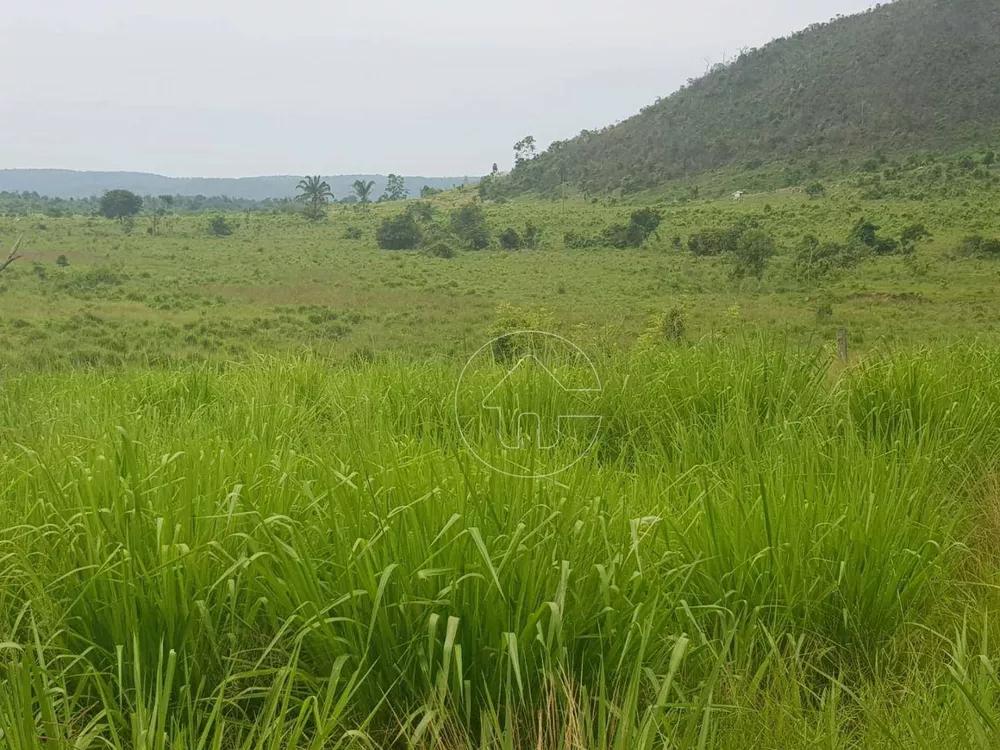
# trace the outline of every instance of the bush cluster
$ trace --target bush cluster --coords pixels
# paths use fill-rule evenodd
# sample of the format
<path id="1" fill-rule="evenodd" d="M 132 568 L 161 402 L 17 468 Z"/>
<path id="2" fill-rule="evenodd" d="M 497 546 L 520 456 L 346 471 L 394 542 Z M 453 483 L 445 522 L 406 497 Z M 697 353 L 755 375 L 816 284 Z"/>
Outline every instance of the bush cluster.
<path id="1" fill-rule="evenodd" d="M 409 205 L 406 210 L 383 220 L 376 231 L 376 240 L 379 247 L 388 250 L 413 250 L 423 248 L 427 254 L 435 257 L 450 258 L 456 254 L 455 247 L 471 250 L 484 250 L 495 244 L 485 211 L 479 203 L 469 203 L 450 212 L 445 221 L 438 221 L 436 208 L 426 201 L 418 201 Z M 542 236 L 537 226 L 528 221 L 522 232 L 510 226 L 497 236 L 497 243 L 501 248 L 509 250 L 536 249 Z"/>

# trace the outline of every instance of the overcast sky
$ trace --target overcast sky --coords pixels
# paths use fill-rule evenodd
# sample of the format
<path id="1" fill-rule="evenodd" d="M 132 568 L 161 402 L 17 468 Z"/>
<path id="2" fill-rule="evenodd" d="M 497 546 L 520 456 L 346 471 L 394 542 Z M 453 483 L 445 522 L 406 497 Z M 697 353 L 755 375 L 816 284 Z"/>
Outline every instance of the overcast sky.
<path id="1" fill-rule="evenodd" d="M 31 167 L 147 171 L 176 176 L 243 176 L 270 174 L 395 172 L 422 176 L 484 174 L 495 160 L 507 168 L 515 140 L 532 133 L 543 144 L 623 119 L 744 46 L 757 46 L 813 23 L 874 6 L 874 0 L 517 0 L 171 0 L 4 0 L 0 8 L 0 168 Z"/>

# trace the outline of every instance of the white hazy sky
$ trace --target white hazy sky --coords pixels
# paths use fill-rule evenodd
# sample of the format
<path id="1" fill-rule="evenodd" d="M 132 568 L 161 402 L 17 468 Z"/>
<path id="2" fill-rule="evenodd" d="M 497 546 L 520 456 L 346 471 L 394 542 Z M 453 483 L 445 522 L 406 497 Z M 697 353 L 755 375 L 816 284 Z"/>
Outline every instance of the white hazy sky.
<path id="1" fill-rule="evenodd" d="M 245 176 L 263 174 L 390 172 L 428 176 L 482 174 L 496 161 L 508 167 L 514 142 L 530 132 L 543 144 L 625 118 L 743 46 L 757 46 L 813 23 L 874 6 L 874 0 L 350 0 L 63 0 L 0 0 L 0 168 L 36 167 L 149 171 L 175 176 Z"/>

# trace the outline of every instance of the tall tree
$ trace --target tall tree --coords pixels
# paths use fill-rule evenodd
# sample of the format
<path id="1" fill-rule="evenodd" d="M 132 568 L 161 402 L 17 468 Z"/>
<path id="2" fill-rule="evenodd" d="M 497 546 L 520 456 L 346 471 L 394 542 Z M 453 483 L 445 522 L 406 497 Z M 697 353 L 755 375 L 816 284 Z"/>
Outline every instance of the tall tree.
<path id="1" fill-rule="evenodd" d="M 299 193 L 295 200 L 306 204 L 306 216 L 313 220 L 321 219 L 325 214 L 326 206 L 334 197 L 329 185 L 320 175 L 304 177 L 298 184 L 296 188 Z"/>
<path id="2" fill-rule="evenodd" d="M 524 163 L 533 159 L 537 156 L 537 148 L 535 138 L 529 135 L 515 144 L 514 148 L 515 156 L 515 166 L 520 166 Z"/>
<path id="3" fill-rule="evenodd" d="M 378 201 L 382 202 L 404 200 L 409 196 L 405 184 L 405 178 L 399 175 L 389 174 L 387 180 L 387 185 L 385 191 Z"/>
<path id="4" fill-rule="evenodd" d="M 354 182 L 352 186 L 359 202 L 363 205 L 367 204 L 371 202 L 371 193 L 374 187 L 375 183 L 374 181 L 366 181 L 359 179 Z"/>
<path id="5" fill-rule="evenodd" d="M 107 191 L 100 199 L 98 211 L 105 218 L 123 221 L 134 218 L 142 210 L 143 202 L 141 197 L 130 191 L 121 189 Z"/>

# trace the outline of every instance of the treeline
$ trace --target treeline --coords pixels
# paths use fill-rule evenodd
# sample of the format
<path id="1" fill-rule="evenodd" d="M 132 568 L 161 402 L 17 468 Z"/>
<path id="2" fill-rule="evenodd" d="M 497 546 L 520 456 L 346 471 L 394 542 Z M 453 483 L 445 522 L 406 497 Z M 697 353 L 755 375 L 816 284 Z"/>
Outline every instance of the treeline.
<path id="1" fill-rule="evenodd" d="M 141 196 L 143 207 L 152 210 L 164 209 L 172 213 L 186 215 L 253 210 L 279 213 L 297 211 L 298 207 L 292 199 L 285 198 L 281 199 L 256 200 L 232 198 L 225 196 L 192 196 L 172 195 L 150 196 Z M 35 215 L 39 214 L 51 217 L 79 215 L 98 215 L 101 201 L 99 196 L 77 199 L 52 197 L 25 191 L 21 192 L 0 192 L 0 214 L 9 217 Z"/>

